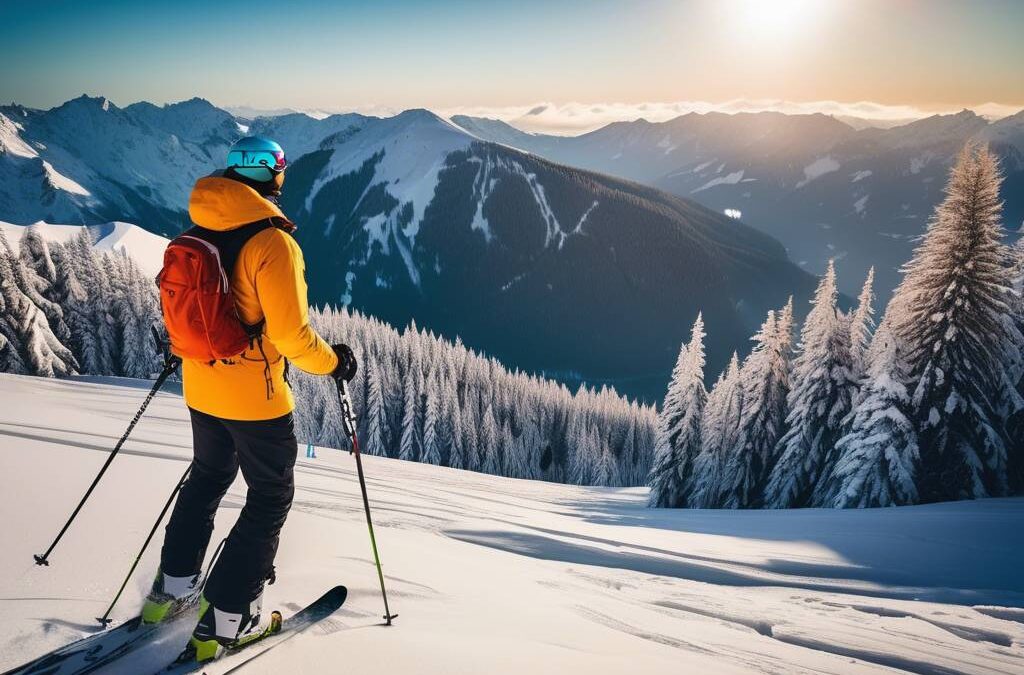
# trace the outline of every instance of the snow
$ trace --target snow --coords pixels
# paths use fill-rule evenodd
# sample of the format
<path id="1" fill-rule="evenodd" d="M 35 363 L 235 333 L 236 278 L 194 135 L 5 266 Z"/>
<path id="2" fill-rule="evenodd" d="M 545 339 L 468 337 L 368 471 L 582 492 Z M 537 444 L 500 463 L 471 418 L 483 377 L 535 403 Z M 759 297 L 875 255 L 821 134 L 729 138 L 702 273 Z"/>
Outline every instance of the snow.
<path id="1" fill-rule="evenodd" d="M 670 178 L 690 173 L 699 174 L 705 170 L 717 160 L 713 158 L 690 169 L 686 169 L 669 173 L 664 177 Z"/>
<path id="2" fill-rule="evenodd" d="M 895 669 L 921 673 L 1010 673 L 1024 670 L 1024 540 L 1019 524 L 1024 516 L 1024 499 L 997 499 L 872 510 L 715 511 L 646 509 L 646 489 L 576 487 L 516 480 L 369 456 L 363 458 L 392 610 L 401 614 L 391 629 L 378 628 L 382 609 L 352 457 L 320 448 L 315 459 L 297 458 L 295 503 L 284 530 L 277 560 L 278 582 L 267 590 L 266 606 L 289 612 L 340 581 L 350 588 L 349 601 L 329 621 L 283 644 L 259 660 L 251 672 L 324 672 L 323 663 L 340 663 L 350 672 L 467 673 L 758 673 L 766 672 L 881 673 Z M 0 492 L 4 497 L 0 586 L 0 668 L 8 668 L 94 630 L 93 617 L 103 612 L 190 454 L 191 437 L 185 408 L 175 392 L 160 393 L 46 568 L 33 566 L 30 554 L 40 551 L 66 517 L 146 393 L 149 383 L 116 379 L 59 380 L 0 375 Z M 162 530 L 112 616 L 120 622 L 136 612 L 155 568 Z M 123 662 L 122 672 L 145 673 L 180 647 L 188 628 Z M 225 498 L 212 541 L 224 537 L 244 499 L 244 485 L 238 480 Z M 232 667 L 231 661 L 206 668 L 213 675 Z"/>
<path id="3" fill-rule="evenodd" d="M 719 185 L 734 185 L 740 183 L 743 178 L 744 170 L 730 173 L 723 177 L 714 178 L 698 188 L 693 190 L 690 194 L 700 192 Z"/>
<path id="4" fill-rule="evenodd" d="M 21 138 L 20 134 L 23 130 L 21 125 L 0 113 L 0 149 L 4 149 L 14 155 L 25 158 L 33 158 L 38 157 L 38 153 L 27 143 Z"/>
<path id="5" fill-rule="evenodd" d="M 728 209 L 724 209 L 724 215 L 730 218 L 734 219 L 738 219 L 742 218 L 742 211 L 738 209 L 730 208 L 726 208 Z"/>
<path id="6" fill-rule="evenodd" d="M 804 178 L 796 184 L 795 189 L 799 189 L 820 177 L 829 173 L 837 171 L 840 167 L 840 163 L 829 155 L 818 159 L 803 168 Z"/>
<path id="7" fill-rule="evenodd" d="M 116 221 L 104 224 L 87 226 L 94 240 L 94 249 L 101 251 L 127 251 L 147 276 L 154 277 L 160 271 L 168 239 L 149 232 L 133 224 Z M 40 222 L 35 224 L 43 238 L 49 241 L 64 243 L 71 240 L 82 229 L 82 225 L 53 224 Z M 28 226 L 13 224 L 0 221 L 0 225 L 12 247 L 16 247 Z"/>
<path id="8" fill-rule="evenodd" d="M 75 181 L 60 173 L 48 162 L 44 160 L 42 163 L 48 177 L 53 186 L 59 189 L 75 194 L 89 197 L 91 193 L 85 188 Z"/>
<path id="9" fill-rule="evenodd" d="M 391 118 L 370 120 L 351 136 L 334 145 L 334 152 L 328 165 L 318 177 L 307 198 L 306 204 L 308 209 L 321 188 L 333 179 L 355 171 L 374 155 L 383 151 L 383 157 L 375 168 L 375 174 L 369 185 L 384 184 L 387 192 L 400 203 L 394 212 L 399 213 L 405 204 L 412 203 L 414 218 L 402 231 L 413 243 L 426 209 L 433 197 L 440 171 L 450 153 L 467 148 L 474 139 L 461 128 L 425 110 L 410 110 Z"/>
<path id="10" fill-rule="evenodd" d="M 590 213 L 599 204 L 596 200 L 583 213 L 573 228 L 565 230 L 556 216 L 547 198 L 545 189 L 535 173 L 529 171 L 518 161 L 500 156 L 496 157 L 488 154 L 484 157 L 472 156 L 469 161 L 479 165 L 473 185 L 473 197 L 476 201 L 476 208 L 470 229 L 481 231 L 488 243 L 494 238 L 489 223 L 483 213 L 484 206 L 499 180 L 499 169 L 523 180 L 527 185 L 538 208 L 539 214 L 546 226 L 545 247 L 549 246 L 554 242 L 560 251 L 569 237 L 582 232 L 582 227 Z"/>
<path id="11" fill-rule="evenodd" d="M 14 194 L 10 206 L 0 217 L 19 222 L 39 220 L 90 219 L 97 207 L 118 208 L 123 212 L 131 209 L 124 193 L 125 187 L 135 190 L 153 205 L 180 211 L 185 207 L 194 180 L 217 166 L 239 129 L 228 114 L 203 101 L 195 100 L 159 107 L 143 102 L 120 109 L 106 99 L 83 96 L 41 113 L 27 117 L 17 125 L 0 123 L 0 143 L 18 145 L 9 137 L 15 132 L 22 140 L 19 161 L 38 161 L 51 186 L 40 198 L 37 187 L 26 186 Z M 58 200 L 60 208 L 56 211 L 45 197 Z M 31 156 L 25 153 L 25 144 L 32 149 Z"/>
<path id="12" fill-rule="evenodd" d="M 869 195 L 864 195 L 856 200 L 854 204 L 854 208 L 857 213 L 862 215 L 864 212 L 867 204 L 869 200 Z"/>
<path id="13" fill-rule="evenodd" d="M 851 182 L 858 182 L 873 175 L 873 172 L 870 170 L 862 170 L 854 173 L 851 177 Z"/>
<path id="14" fill-rule="evenodd" d="M 570 232 L 569 234 L 578 234 L 582 232 L 582 228 L 590 214 L 599 204 L 599 200 L 595 200 L 587 210 L 582 215 L 575 226 Z M 564 237 L 560 244 L 560 248 L 564 243 Z"/>

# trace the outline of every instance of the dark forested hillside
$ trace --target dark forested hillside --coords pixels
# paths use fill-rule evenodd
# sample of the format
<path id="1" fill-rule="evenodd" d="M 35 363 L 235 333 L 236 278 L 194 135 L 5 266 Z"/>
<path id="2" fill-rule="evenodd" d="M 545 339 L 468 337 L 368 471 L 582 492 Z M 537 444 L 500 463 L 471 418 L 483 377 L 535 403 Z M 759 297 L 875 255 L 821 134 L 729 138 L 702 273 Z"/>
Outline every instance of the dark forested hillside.
<path id="1" fill-rule="evenodd" d="M 357 169 L 324 182 L 311 200 L 308 195 L 338 149 L 323 149 L 306 156 L 293 167 L 284 206 L 302 224 L 298 237 L 306 253 L 311 287 L 317 301 L 349 300 L 353 306 L 401 325 L 413 318 L 441 334 L 459 337 L 523 368 L 594 381 L 612 381 L 622 390 L 649 396 L 663 389 L 681 336 L 700 308 L 719 340 L 710 347 L 710 361 L 719 368 L 735 348 L 741 350 L 764 310 L 784 304 L 790 291 L 805 299 L 813 288 L 813 278 L 791 265 L 778 241 L 698 205 L 637 184 L 557 165 L 495 144 L 476 142 L 447 156 L 431 200 L 417 223 L 411 205 L 403 205 L 374 179 L 387 151 L 372 154 Z M 415 223 L 415 236 L 406 235 Z"/>

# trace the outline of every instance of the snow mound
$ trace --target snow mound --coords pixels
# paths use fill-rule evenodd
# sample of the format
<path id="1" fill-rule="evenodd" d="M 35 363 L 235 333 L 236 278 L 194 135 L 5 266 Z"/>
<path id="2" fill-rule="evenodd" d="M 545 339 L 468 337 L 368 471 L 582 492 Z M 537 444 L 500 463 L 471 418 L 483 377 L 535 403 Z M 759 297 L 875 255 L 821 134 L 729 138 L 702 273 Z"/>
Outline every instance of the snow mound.
<path id="1" fill-rule="evenodd" d="M 262 656 L 254 672 L 324 672 L 324 663 L 343 663 L 350 672 L 453 673 L 756 673 L 771 672 L 861 673 L 1020 673 L 1024 664 L 1024 532 L 1024 499 L 998 499 L 873 510 L 712 511 L 646 509 L 646 488 L 585 488 L 509 479 L 377 457 L 363 458 L 392 610 L 400 614 L 393 629 L 380 630 L 382 608 L 353 460 L 348 454 L 320 447 L 314 460 L 298 454 L 295 499 L 276 560 L 278 582 L 267 589 L 265 606 L 290 612 L 340 581 L 351 589 L 346 606 L 324 623 Z M 103 612 L 163 502 L 190 460 L 191 435 L 184 406 L 178 394 L 160 393 L 46 568 L 34 567 L 29 556 L 43 548 L 81 494 L 148 390 L 149 382 L 58 380 L 0 375 L 0 492 L 5 498 L 0 565 L 0 669 L 8 668 L 96 629 L 93 617 Z M 157 564 L 160 534 L 112 616 L 120 622 L 137 612 Z M 159 660 L 173 658 L 186 637 L 183 633 L 122 661 L 120 672 L 152 672 Z M 246 491 L 240 479 L 225 496 L 212 541 L 220 541 L 234 521 Z M 226 660 L 206 672 L 221 673 L 235 664 Z"/>

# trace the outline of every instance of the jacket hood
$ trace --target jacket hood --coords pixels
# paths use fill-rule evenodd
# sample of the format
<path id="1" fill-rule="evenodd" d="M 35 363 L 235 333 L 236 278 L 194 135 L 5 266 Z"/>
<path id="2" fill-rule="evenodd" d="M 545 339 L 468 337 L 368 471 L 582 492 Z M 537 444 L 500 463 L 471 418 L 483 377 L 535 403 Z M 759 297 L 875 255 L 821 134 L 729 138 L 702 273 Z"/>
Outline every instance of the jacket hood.
<path id="1" fill-rule="evenodd" d="M 288 226 L 294 227 L 277 205 L 261 196 L 256 190 L 238 181 L 220 176 L 207 176 L 198 180 L 193 188 L 189 202 L 189 214 L 194 223 L 206 229 L 217 231 L 229 231 L 245 225 L 269 218 L 278 219 Z"/>

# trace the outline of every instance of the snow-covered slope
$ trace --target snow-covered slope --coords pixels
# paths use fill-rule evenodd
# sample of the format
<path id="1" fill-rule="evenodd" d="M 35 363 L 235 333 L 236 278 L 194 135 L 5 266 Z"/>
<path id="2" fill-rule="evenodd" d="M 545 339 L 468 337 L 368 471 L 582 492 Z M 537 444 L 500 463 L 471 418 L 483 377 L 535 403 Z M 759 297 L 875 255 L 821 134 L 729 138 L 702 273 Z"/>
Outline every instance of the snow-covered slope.
<path id="1" fill-rule="evenodd" d="M 502 478 L 374 457 L 364 459 L 393 612 L 401 614 L 392 628 L 378 628 L 382 610 L 352 458 L 345 453 L 319 448 L 317 459 L 298 458 L 296 499 L 280 544 L 277 584 L 268 587 L 266 605 L 289 612 L 339 582 L 351 588 L 344 610 L 253 663 L 250 672 L 328 672 L 324 664 L 337 664 L 344 672 L 449 673 L 1024 673 L 1024 547 L 1022 498 L 860 511 L 649 511 L 644 489 L 577 488 Z M 104 610 L 166 496 L 187 465 L 191 438 L 184 406 L 177 394 L 160 394 L 45 569 L 34 566 L 30 557 L 49 542 L 142 399 L 148 383 L 63 381 L 0 375 L 0 486 L 4 516 L 0 521 L 0 668 L 7 668 L 96 629 L 92 618 Z M 183 625 L 112 672 L 144 674 L 177 651 L 189 629 Z M 113 616 L 121 621 L 135 613 L 157 563 L 158 537 Z M 213 541 L 224 537 L 244 499 L 244 485 L 238 481 L 223 502 Z M 212 675 L 232 667 L 230 661 L 206 669 Z"/>
<path id="2" fill-rule="evenodd" d="M 94 243 L 94 248 L 103 251 L 126 251 L 135 261 L 147 276 L 154 277 L 162 266 L 163 256 L 168 240 L 132 224 L 120 222 L 113 222 L 103 224 L 87 226 Z M 48 241 L 67 242 L 79 233 L 83 226 L 45 223 L 37 223 L 33 226 L 38 228 L 42 237 Z M 16 248 L 28 226 L 12 224 L 0 221 L 0 226 L 12 248 Z"/>

